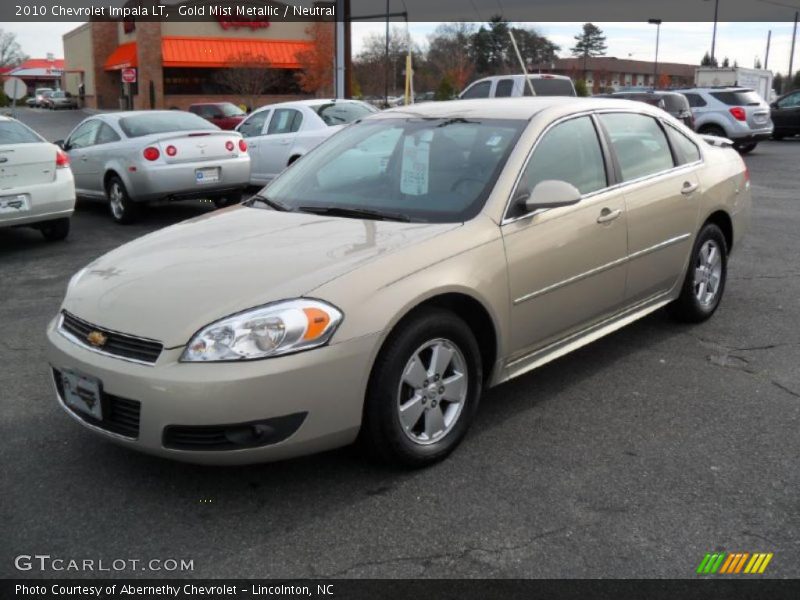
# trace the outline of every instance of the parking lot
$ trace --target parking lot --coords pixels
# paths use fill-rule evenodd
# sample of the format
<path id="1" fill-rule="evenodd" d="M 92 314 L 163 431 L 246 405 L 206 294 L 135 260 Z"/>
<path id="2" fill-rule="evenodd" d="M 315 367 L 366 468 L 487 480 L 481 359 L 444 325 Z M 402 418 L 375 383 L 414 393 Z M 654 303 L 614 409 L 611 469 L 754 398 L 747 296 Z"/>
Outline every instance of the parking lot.
<path id="1" fill-rule="evenodd" d="M 0 229 L 0 369 L 2 482 L 0 573 L 6 577 L 83 576 L 84 572 L 17 572 L 13 560 L 19 554 L 45 554 L 66 559 L 192 559 L 193 572 L 111 571 L 95 576 L 300 577 L 625 577 L 692 577 L 704 554 L 715 550 L 774 553 L 767 575 L 800 577 L 800 368 L 800 171 L 800 140 L 763 143 L 746 159 L 752 175 L 754 206 L 750 236 L 734 250 L 725 297 L 715 317 L 700 326 L 676 325 L 661 311 L 577 352 L 486 393 L 469 437 L 448 460 L 424 471 L 398 471 L 373 465 L 349 448 L 287 462 L 236 468 L 210 468 L 170 462 L 121 449 L 84 430 L 58 408 L 44 357 L 46 323 L 56 314 L 70 276 L 97 256 L 136 237 L 213 209 L 212 204 L 196 201 L 152 207 L 135 226 L 116 226 L 101 201 L 80 201 L 67 242 L 47 244 L 34 229 Z M 21 109 L 18 116 L 50 140 L 61 139 L 84 114 Z"/>

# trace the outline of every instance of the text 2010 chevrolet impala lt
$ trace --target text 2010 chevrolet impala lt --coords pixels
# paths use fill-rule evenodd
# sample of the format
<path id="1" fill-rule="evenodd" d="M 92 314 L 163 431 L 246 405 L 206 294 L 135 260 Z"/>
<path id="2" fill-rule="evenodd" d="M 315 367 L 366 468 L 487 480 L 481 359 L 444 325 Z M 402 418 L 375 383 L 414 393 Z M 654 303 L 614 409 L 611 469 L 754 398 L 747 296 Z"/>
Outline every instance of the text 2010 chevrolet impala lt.
<path id="1" fill-rule="evenodd" d="M 746 231 L 751 201 L 748 171 L 739 155 L 719 139 L 704 140 L 659 109 L 624 100 L 525 98 L 432 103 L 382 112 L 357 122 L 320 145 L 245 204 L 181 223 L 126 244 L 93 262 L 71 279 L 61 311 L 48 327 L 49 357 L 59 402 L 68 413 L 91 430 L 131 448 L 186 461 L 227 464 L 273 460 L 350 444 L 359 437 L 369 452 L 396 463 L 419 466 L 444 457 L 461 441 L 476 413 L 482 389 L 516 377 L 666 305 L 683 320 L 700 321 L 714 314 L 724 291 L 728 255 Z"/>

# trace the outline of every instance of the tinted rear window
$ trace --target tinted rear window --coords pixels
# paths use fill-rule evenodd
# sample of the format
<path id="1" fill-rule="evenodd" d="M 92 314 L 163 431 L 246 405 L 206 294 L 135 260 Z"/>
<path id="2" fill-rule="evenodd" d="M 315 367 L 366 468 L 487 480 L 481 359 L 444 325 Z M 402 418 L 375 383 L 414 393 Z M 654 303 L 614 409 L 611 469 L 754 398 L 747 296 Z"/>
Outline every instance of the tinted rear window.
<path id="1" fill-rule="evenodd" d="M 340 125 L 350 123 L 365 116 L 374 112 L 368 106 L 353 102 L 335 102 L 321 105 L 313 108 L 324 122 L 329 126 Z"/>
<path id="2" fill-rule="evenodd" d="M 689 103 L 690 107 L 703 107 L 707 105 L 706 101 L 698 94 L 688 93 L 684 95 Z"/>
<path id="3" fill-rule="evenodd" d="M 719 100 L 727 105 L 734 106 L 761 105 L 761 98 L 754 90 L 742 90 L 739 91 L 711 92 L 711 96 Z"/>
<path id="4" fill-rule="evenodd" d="M 575 92 L 571 80 L 567 79 L 549 79 L 531 78 L 534 90 L 537 96 L 575 96 Z M 524 95 L 530 96 L 530 90 L 526 83 Z"/>
<path id="5" fill-rule="evenodd" d="M 153 113 L 124 117 L 120 119 L 119 126 L 128 137 L 138 137 L 155 134 L 180 131 L 197 130 L 217 130 L 216 126 L 192 113 L 176 111 L 172 111 L 168 113 Z"/>
<path id="6" fill-rule="evenodd" d="M 690 109 L 688 101 L 684 96 L 675 94 L 670 94 L 662 96 L 667 110 L 673 112 L 678 112 L 688 110 Z"/>
<path id="7" fill-rule="evenodd" d="M 31 130 L 19 123 L 14 121 L 0 121 L 0 144 L 36 143 L 40 143 L 44 141 Z"/>

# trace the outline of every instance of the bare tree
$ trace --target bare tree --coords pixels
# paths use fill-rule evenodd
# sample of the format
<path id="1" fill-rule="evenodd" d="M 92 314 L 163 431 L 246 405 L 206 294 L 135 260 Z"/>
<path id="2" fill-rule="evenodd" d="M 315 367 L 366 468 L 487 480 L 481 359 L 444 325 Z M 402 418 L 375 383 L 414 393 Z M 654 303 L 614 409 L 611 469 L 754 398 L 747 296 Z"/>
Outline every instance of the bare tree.
<path id="1" fill-rule="evenodd" d="M 6 32 L 0 28 L 0 67 L 14 67 L 25 61 L 28 57 L 22 51 L 21 47 L 17 41 L 16 36 L 13 32 Z"/>
<path id="2" fill-rule="evenodd" d="M 298 54 L 297 58 L 302 67 L 301 71 L 296 74 L 297 81 L 303 91 L 319 97 L 329 97 L 335 95 L 334 86 L 334 71 L 332 57 L 335 51 L 334 42 L 334 32 L 332 23 L 316 22 L 305 31 L 312 36 L 314 43 L 311 48 Z"/>
<path id="3" fill-rule="evenodd" d="M 273 69 L 269 60 L 265 57 L 246 52 L 241 52 L 227 58 L 229 66 L 219 71 L 215 78 L 216 82 L 229 90 L 234 94 L 241 97 L 248 107 L 253 108 L 258 104 L 259 96 L 267 93 L 283 80 L 277 69 Z"/>

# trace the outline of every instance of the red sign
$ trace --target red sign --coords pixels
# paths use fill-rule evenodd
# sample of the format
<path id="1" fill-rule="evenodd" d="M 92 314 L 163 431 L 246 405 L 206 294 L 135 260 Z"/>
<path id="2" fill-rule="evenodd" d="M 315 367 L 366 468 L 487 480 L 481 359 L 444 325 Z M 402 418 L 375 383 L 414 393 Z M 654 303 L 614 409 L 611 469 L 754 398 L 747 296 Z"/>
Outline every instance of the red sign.
<path id="1" fill-rule="evenodd" d="M 248 28 L 255 30 L 256 29 L 266 28 L 270 26 L 270 21 L 268 20 L 245 19 L 239 20 L 235 20 L 221 16 L 216 16 L 217 20 L 222 28 L 225 30 L 231 29 Z"/>
<path id="2" fill-rule="evenodd" d="M 121 76 L 122 82 L 127 83 L 136 83 L 137 79 L 137 73 L 136 68 L 125 68 L 121 70 Z"/>

